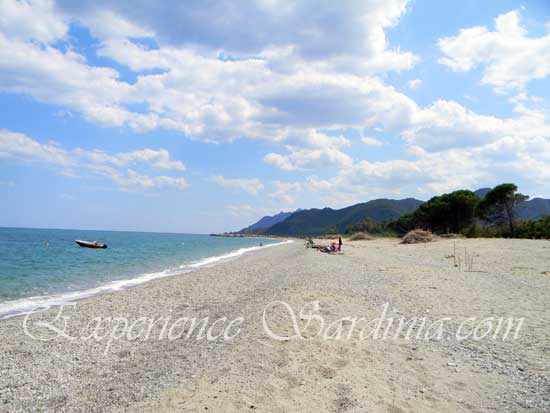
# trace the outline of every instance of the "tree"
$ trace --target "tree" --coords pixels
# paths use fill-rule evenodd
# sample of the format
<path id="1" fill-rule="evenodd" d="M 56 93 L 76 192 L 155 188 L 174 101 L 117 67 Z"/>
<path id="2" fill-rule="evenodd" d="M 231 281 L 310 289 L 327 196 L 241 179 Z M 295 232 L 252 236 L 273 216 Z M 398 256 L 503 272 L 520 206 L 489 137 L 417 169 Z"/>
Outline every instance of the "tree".
<path id="1" fill-rule="evenodd" d="M 479 199 L 472 191 L 466 190 L 458 190 L 451 193 L 433 197 L 427 202 L 421 205 L 413 214 L 412 221 L 416 226 L 430 229 L 431 231 L 440 233 L 451 232 L 458 233 L 466 226 L 472 224 L 474 217 L 474 212 Z"/>
<path id="2" fill-rule="evenodd" d="M 451 193 L 433 197 L 412 213 L 403 215 L 398 219 L 389 223 L 387 227 L 400 233 L 405 233 L 413 229 L 418 228 L 428 229 L 436 233 L 458 233 L 464 228 L 473 223 L 475 207 L 479 201 L 479 197 L 471 191 L 467 190 L 458 190 Z"/>
<path id="3" fill-rule="evenodd" d="M 386 225 L 389 229 L 398 233 L 399 234 L 404 234 L 419 226 L 414 221 L 414 213 L 409 213 L 401 216 L 396 220 L 391 221 Z"/>
<path id="4" fill-rule="evenodd" d="M 529 199 L 529 197 L 517 192 L 518 189 L 516 185 L 511 183 L 506 183 L 497 186 L 488 192 L 483 200 L 478 205 L 476 209 L 476 215 L 480 218 L 497 225 L 508 223 L 511 238 L 515 236 L 515 231 L 514 222 L 516 214 L 516 206 L 521 203 Z"/>

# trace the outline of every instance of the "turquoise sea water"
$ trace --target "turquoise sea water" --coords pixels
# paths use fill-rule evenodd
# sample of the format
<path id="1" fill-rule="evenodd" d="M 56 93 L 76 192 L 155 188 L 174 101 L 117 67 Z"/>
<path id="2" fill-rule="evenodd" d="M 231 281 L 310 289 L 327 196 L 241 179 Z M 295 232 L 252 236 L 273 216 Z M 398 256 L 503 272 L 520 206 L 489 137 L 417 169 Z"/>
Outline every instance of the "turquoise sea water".
<path id="1" fill-rule="evenodd" d="M 189 271 L 201 266 L 208 265 L 258 249 L 260 242 L 267 246 L 280 242 L 272 239 L 212 237 L 205 235 L 101 231 L 44 229 L 0 228 L 0 317 L 21 313 L 40 306 L 47 307 L 53 299 L 72 299 L 127 287 L 154 279 Z M 96 249 L 82 248 L 75 244 L 75 239 L 103 242 L 109 245 L 107 249 Z"/>

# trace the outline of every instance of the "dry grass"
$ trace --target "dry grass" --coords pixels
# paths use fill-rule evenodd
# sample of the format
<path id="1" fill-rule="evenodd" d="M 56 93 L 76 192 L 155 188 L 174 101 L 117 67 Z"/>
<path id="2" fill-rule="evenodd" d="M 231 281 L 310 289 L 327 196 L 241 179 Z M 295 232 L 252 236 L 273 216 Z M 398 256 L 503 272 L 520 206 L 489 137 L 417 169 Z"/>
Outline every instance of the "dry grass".
<path id="1" fill-rule="evenodd" d="M 369 240 L 373 240 L 374 238 L 370 235 L 367 233 L 363 232 L 359 232 L 354 234 L 347 240 L 352 241 Z"/>
<path id="2" fill-rule="evenodd" d="M 410 231 L 402 238 L 401 244 L 405 244 L 426 243 L 431 242 L 436 239 L 436 236 L 430 231 L 423 230 L 419 229 L 414 230 Z"/>

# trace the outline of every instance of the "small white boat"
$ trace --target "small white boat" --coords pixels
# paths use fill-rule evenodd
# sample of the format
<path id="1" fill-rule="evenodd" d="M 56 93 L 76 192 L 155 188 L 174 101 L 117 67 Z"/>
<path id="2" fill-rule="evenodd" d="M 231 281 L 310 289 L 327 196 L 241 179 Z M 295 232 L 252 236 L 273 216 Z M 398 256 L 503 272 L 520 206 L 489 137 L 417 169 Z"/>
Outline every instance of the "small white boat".
<path id="1" fill-rule="evenodd" d="M 102 243 L 98 243 L 97 241 L 90 242 L 90 241 L 79 240 L 75 240 L 75 243 L 82 247 L 92 248 L 99 249 L 103 249 L 107 248 L 107 244 Z"/>

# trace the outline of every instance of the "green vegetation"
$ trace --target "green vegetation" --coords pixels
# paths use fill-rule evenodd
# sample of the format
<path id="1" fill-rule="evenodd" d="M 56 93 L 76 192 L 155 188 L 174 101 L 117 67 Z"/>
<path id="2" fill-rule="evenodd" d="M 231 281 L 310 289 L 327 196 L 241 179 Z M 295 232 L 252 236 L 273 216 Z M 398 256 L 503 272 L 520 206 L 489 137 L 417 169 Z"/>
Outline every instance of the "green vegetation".
<path id="1" fill-rule="evenodd" d="M 465 227 L 472 224 L 474 220 L 474 213 L 476 206 L 480 200 L 472 191 L 464 190 L 459 190 L 451 193 L 433 197 L 427 202 L 423 204 L 414 212 L 403 216 L 389 225 L 393 229 L 397 232 L 401 233 L 405 233 L 416 228 L 428 229 L 435 233 L 458 233 Z"/>
<path id="2" fill-rule="evenodd" d="M 516 238 L 546 239 L 550 239 L 550 214 L 538 220 L 526 221 L 521 221 L 516 223 L 515 234 Z"/>
<path id="3" fill-rule="evenodd" d="M 388 223 L 388 227 L 401 234 L 405 233 L 416 228 L 427 229 L 437 234 L 450 233 L 459 233 L 471 238 L 478 237 L 550 238 L 550 216 L 544 216 L 538 220 L 517 220 L 517 216 L 528 197 L 517 192 L 518 188 L 513 184 L 501 184 L 492 189 L 487 191 L 482 200 L 474 192 L 462 190 L 434 197 L 413 212 L 402 216 L 393 222 Z"/>
<path id="4" fill-rule="evenodd" d="M 538 220 L 534 220 L 514 221 L 514 238 L 541 239 L 550 239 L 550 214 Z M 504 224 L 492 226 L 483 226 L 479 224 L 473 224 L 461 230 L 461 233 L 467 237 L 472 238 L 483 237 L 488 238 L 499 237 L 503 237 L 507 238 L 512 237 L 509 226 L 508 224 Z"/>

